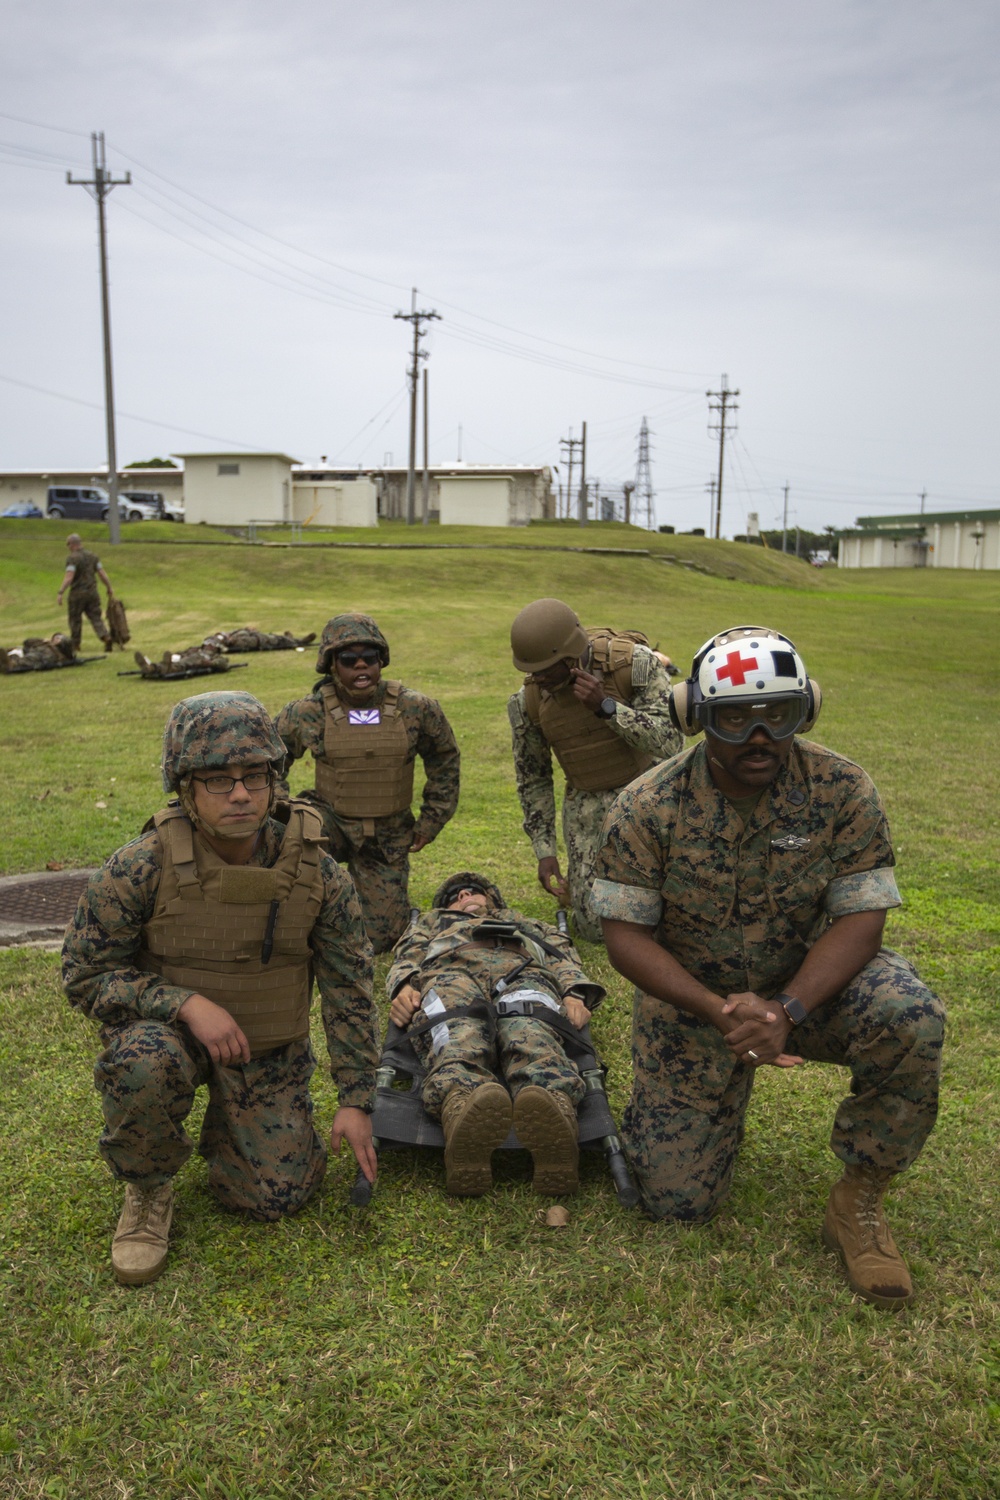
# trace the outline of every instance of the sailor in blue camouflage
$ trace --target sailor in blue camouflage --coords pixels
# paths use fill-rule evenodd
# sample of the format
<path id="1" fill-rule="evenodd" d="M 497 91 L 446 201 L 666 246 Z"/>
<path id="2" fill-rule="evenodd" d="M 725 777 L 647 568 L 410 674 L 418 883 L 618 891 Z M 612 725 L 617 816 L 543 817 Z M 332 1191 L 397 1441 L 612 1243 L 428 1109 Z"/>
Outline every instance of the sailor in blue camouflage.
<path id="1" fill-rule="evenodd" d="M 495 885 L 469 872 L 452 877 L 435 896 L 433 909 L 415 918 L 396 946 L 386 984 L 395 1023 L 405 1027 L 414 1019 L 433 1024 L 412 1039 L 414 1048 L 427 1070 L 422 1102 L 431 1118 L 440 1118 L 444 1101 L 453 1089 L 472 1089 L 501 1075 L 513 1097 L 528 1085 L 561 1092 L 576 1106 L 582 1101 L 586 1086 L 575 1064 L 568 1058 L 557 1031 L 533 1015 L 503 1014 L 503 981 L 509 981 L 509 995 L 531 996 L 533 1003 L 581 1028 L 604 996 L 604 988 L 587 978 L 573 944 L 558 928 L 508 909 Z M 501 943 L 482 937 L 484 919 L 516 926 L 518 936 Z"/>
<path id="2" fill-rule="evenodd" d="M 634 1084 L 622 1128 L 647 1207 L 657 1217 L 700 1223 L 712 1218 L 729 1190 L 757 1065 L 789 1065 L 794 1058 L 834 1063 L 851 1070 L 851 1089 L 836 1111 L 830 1146 L 849 1171 L 873 1174 L 880 1185 L 913 1163 L 936 1120 L 944 1009 L 904 957 L 880 945 L 885 912 L 901 904 L 893 873 L 894 859 L 885 812 L 872 780 L 853 761 L 793 733 L 772 737 L 790 694 L 772 704 L 762 676 L 760 705 L 736 701 L 728 721 L 707 719 L 728 734 L 734 722 L 741 741 L 709 731 L 704 741 L 646 774 L 620 794 L 608 818 L 594 893 L 612 963 L 637 985 L 632 1032 Z M 722 654 L 712 670 L 732 670 L 733 656 Z M 688 714 L 687 734 L 708 726 Z M 699 656 L 686 688 L 698 683 Z M 819 709 L 801 711 L 808 727 Z"/>
<path id="3" fill-rule="evenodd" d="M 200 1085 L 208 1086 L 209 1098 L 198 1149 L 208 1163 L 208 1187 L 224 1206 L 267 1221 L 302 1207 L 323 1179 L 327 1152 L 313 1126 L 309 1081 L 316 1065 L 308 1037 L 251 1056 L 236 1043 L 217 1045 L 195 1023 L 190 1003 L 201 999 L 187 986 L 170 983 L 138 962 L 147 925 L 153 917 L 165 857 L 161 832 L 150 826 L 112 856 L 89 882 L 65 937 L 62 976 L 70 1004 L 100 1023 L 104 1048 L 94 1071 L 106 1121 L 99 1148 L 114 1175 L 148 1195 L 172 1181 L 194 1149 L 184 1125 Z M 269 870 L 280 857 L 287 828 L 267 813 L 273 798 L 273 769 L 282 765 L 284 749 L 261 705 L 247 693 L 211 692 L 184 701 L 171 712 L 164 739 L 164 783 L 194 820 L 198 838 L 233 841 L 239 864 Z M 340 1111 L 371 1113 L 378 1059 L 377 1017 L 372 1000 L 372 956 L 354 886 L 328 855 L 319 855 L 322 888 L 308 942 Z M 193 771 L 241 773 L 271 764 L 272 786 L 252 794 L 238 782 L 229 795 L 212 797 L 211 818 L 252 802 L 250 836 L 219 833 L 198 814 L 206 806 Z M 202 1004 L 226 1021 L 224 1009 L 205 1000 Z M 136 1281 L 154 1279 L 146 1274 L 119 1278 Z"/>

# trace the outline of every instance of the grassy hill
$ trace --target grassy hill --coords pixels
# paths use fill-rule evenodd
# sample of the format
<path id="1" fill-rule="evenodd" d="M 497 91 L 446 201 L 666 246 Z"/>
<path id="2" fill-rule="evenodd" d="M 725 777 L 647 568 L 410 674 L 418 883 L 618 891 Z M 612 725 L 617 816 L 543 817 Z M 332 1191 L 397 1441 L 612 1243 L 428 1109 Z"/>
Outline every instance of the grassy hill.
<path id="1" fill-rule="evenodd" d="M 862 762 L 889 804 L 906 907 L 890 921 L 890 937 L 946 999 L 952 1014 L 941 1121 L 922 1157 L 892 1198 L 891 1218 L 920 1288 L 916 1307 L 894 1318 L 853 1301 L 818 1239 L 824 1199 L 836 1167 L 825 1143 L 845 1077 L 829 1067 L 760 1075 L 732 1200 L 712 1227 L 687 1232 L 620 1211 L 600 1164 L 588 1164 L 567 1230 L 545 1228 L 522 1161 L 501 1164 L 495 1193 L 476 1202 L 448 1200 L 438 1160 L 405 1151 L 385 1159 L 373 1208 L 364 1216 L 348 1209 L 349 1164 L 333 1161 L 321 1198 L 288 1224 L 254 1225 L 222 1215 L 206 1196 L 200 1163 L 182 1173 L 174 1248 L 163 1280 L 138 1292 L 115 1287 L 107 1263 L 118 1198 L 95 1151 L 100 1113 L 89 1075 L 98 1039 L 61 999 L 55 957 L 16 949 L 0 955 L 0 1073 L 8 1116 L 0 1160 L 5 1412 L 0 1418 L 0 1493 L 6 1496 L 379 1497 L 732 1497 L 987 1497 L 998 1490 L 997 1150 L 998 796 L 994 631 L 1000 575 L 822 571 L 748 547 L 588 526 L 587 544 L 644 547 L 652 554 L 566 551 L 582 534 L 564 525 L 446 537 L 471 547 L 414 548 L 404 527 L 379 528 L 389 547 L 251 546 L 198 529 L 141 526 L 100 554 L 128 608 L 135 644 L 154 656 L 239 623 L 306 632 L 345 607 L 373 612 L 392 643 L 391 673 L 443 700 L 464 752 L 460 815 L 413 865 L 419 903 L 455 868 L 482 867 L 523 910 L 550 917 L 519 822 L 504 705 L 516 682 L 506 638 L 513 613 L 541 593 L 567 598 L 588 622 L 640 627 L 684 665 L 709 633 L 742 620 L 774 624 L 795 639 L 825 694 L 817 738 Z M 176 688 L 116 675 L 133 664 L 120 653 L 73 671 L 1 679 L 4 872 L 99 862 L 161 804 L 158 740 Z M 0 522 L 0 644 L 57 628 L 63 528 Z M 584 946 L 584 961 L 611 991 L 594 1024 L 617 1110 L 628 1095 L 629 992 L 598 949 Z M 254 691 L 273 712 L 314 682 L 310 652 L 261 655 L 220 681 Z M 319 1120 L 330 1122 L 333 1090 L 317 1074 Z"/>

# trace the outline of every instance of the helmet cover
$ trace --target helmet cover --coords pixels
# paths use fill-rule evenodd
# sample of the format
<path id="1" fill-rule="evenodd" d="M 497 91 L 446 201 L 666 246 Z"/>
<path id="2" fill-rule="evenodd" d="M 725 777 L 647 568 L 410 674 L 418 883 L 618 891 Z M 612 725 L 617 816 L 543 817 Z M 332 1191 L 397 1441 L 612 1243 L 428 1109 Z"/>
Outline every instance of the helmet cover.
<path id="1" fill-rule="evenodd" d="M 505 909 L 505 903 L 499 889 L 486 878 L 473 872 L 466 871 L 455 874 L 442 884 L 432 898 L 432 909 L 446 909 L 462 889 L 470 889 L 481 891 L 487 898 L 494 910 Z"/>
<path id="2" fill-rule="evenodd" d="M 386 667 L 391 659 L 388 642 L 372 617 L 363 613 L 349 612 L 331 618 L 324 627 L 316 661 L 316 670 L 324 674 L 331 672 L 335 653 L 352 645 L 373 647 L 378 650 L 381 666 Z"/>
<path id="3" fill-rule="evenodd" d="M 576 613 L 562 601 L 552 598 L 543 598 L 533 602 L 520 611 L 513 621 L 510 634 L 514 665 L 523 672 L 530 674 L 543 672 L 565 658 L 579 659 L 588 650 L 589 639 Z"/>
<path id="4" fill-rule="evenodd" d="M 164 732 L 161 768 L 164 791 L 179 792 L 183 781 L 199 768 L 220 771 L 228 765 L 267 762 L 275 772 L 281 773 L 286 755 L 285 747 L 263 705 L 249 693 L 238 691 L 213 691 L 184 699 L 172 708 Z"/>

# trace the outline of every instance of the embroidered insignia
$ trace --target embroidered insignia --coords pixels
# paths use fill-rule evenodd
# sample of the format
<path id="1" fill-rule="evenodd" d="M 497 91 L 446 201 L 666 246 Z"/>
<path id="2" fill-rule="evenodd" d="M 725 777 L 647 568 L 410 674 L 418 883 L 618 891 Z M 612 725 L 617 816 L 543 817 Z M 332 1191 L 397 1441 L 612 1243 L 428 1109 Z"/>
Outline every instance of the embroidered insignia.
<path id="1" fill-rule="evenodd" d="M 348 722 L 352 725 L 378 725 L 381 720 L 380 708 L 372 709 L 348 709 Z"/>
<path id="2" fill-rule="evenodd" d="M 810 845 L 811 838 L 791 834 L 778 839 L 771 839 L 771 847 L 780 849 L 791 850 L 796 850 L 804 848 Z"/>

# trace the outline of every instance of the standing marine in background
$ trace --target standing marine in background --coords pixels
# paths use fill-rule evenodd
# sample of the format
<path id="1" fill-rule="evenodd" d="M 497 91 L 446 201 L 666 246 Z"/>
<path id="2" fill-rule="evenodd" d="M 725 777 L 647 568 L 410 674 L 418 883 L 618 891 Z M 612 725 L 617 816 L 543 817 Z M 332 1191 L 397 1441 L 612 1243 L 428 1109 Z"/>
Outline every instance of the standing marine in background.
<path id="1" fill-rule="evenodd" d="M 438 702 L 381 675 L 390 658 L 389 645 L 373 618 L 359 613 L 345 613 L 332 618 L 324 628 L 315 669 L 323 674 L 309 696 L 286 705 L 275 721 L 291 763 L 310 751 L 315 761 L 316 786 L 300 795 L 318 805 L 333 857 L 347 866 L 357 889 L 375 954 L 389 951 L 407 926 L 411 912 L 408 892 L 409 856 L 428 846 L 454 814 L 458 803 L 460 754 L 451 728 Z M 415 760 L 421 758 L 426 776 L 418 819 L 412 813 Z"/>
<path id="2" fill-rule="evenodd" d="M 105 585 L 109 605 L 114 596 L 110 580 L 97 556 L 84 549 L 79 535 L 74 533 L 67 538 L 68 555 L 63 579 L 57 594 L 57 602 L 61 605 L 64 593 L 69 589 L 68 616 L 71 641 L 75 652 L 80 650 L 82 639 L 82 619 L 86 616 L 97 634 L 103 642 L 105 651 L 110 652 L 113 646 L 112 635 L 102 616 L 97 578 Z"/>
<path id="3" fill-rule="evenodd" d="M 508 702 L 517 788 L 524 815 L 523 827 L 533 846 L 542 889 L 571 904 L 578 936 L 600 943 L 601 925 L 591 906 L 591 891 L 604 817 L 622 788 L 657 762 L 676 754 L 683 742 L 669 715 L 668 659 L 650 649 L 636 633 L 617 633 L 608 628 L 584 628 L 572 608 L 552 598 L 536 600 L 520 612 L 510 628 L 514 665 L 527 674 L 524 685 Z M 568 869 L 564 878 L 558 861 L 552 752 L 567 778 L 562 814 Z"/>

